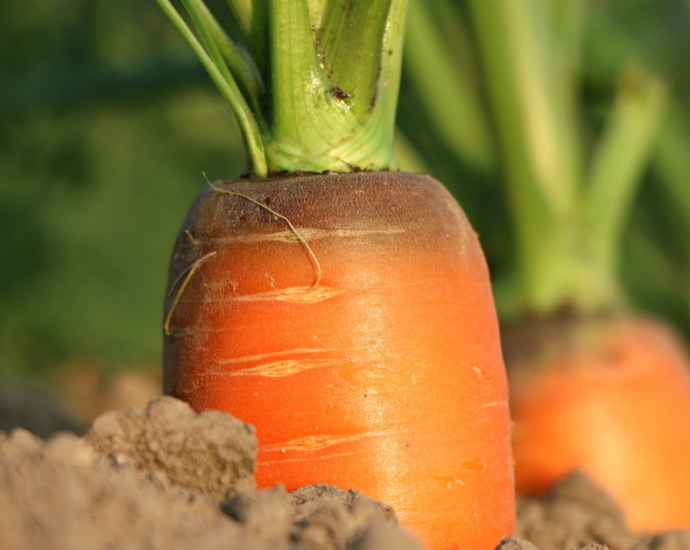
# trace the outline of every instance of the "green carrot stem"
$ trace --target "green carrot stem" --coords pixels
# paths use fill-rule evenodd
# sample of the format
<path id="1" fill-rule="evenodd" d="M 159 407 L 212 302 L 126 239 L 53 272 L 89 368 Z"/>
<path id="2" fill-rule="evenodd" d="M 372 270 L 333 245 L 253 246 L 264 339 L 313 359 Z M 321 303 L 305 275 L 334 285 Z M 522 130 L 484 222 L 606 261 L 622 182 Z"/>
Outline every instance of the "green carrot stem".
<path id="1" fill-rule="evenodd" d="M 319 59 L 309 15 L 307 0 L 272 0 L 270 14 L 272 105 L 273 118 L 269 145 L 267 149 L 269 167 L 276 169 L 323 171 L 321 170 L 348 171 L 356 167 L 364 169 L 379 170 L 393 167 L 392 146 L 401 52 L 381 55 L 376 104 L 363 112 L 353 109 L 350 100 L 337 83 L 331 81 Z M 402 40 L 405 0 L 394 0 L 388 13 L 387 31 L 383 39 L 384 48 L 398 47 Z M 358 20 L 358 24 L 366 24 L 365 20 Z"/>
<path id="2" fill-rule="evenodd" d="M 337 93 L 349 98 L 352 111 L 360 116 L 371 110 L 376 99 L 381 66 L 381 56 L 385 31 L 392 0 L 368 0 L 364 2 L 352 2 L 352 0 L 332 0 L 328 5 L 328 10 L 323 17 L 323 29 L 320 39 L 320 46 L 325 56 L 328 76 L 333 83 L 337 83 Z"/>
<path id="3" fill-rule="evenodd" d="M 654 166 L 661 177 L 660 180 L 686 223 L 678 227 L 683 236 L 683 240 L 687 240 L 687 236 L 690 232 L 690 185 L 688 185 L 688 179 L 690 172 L 690 129 L 690 118 L 679 103 L 675 102 L 669 106 L 669 112 L 664 121 L 663 130 L 660 134 L 658 146 L 655 151 L 654 160 Z M 688 259 L 690 263 L 690 254 Z"/>
<path id="4" fill-rule="evenodd" d="M 617 266 L 620 235 L 627 219 L 635 191 L 641 180 L 642 174 L 649 162 L 665 106 L 665 88 L 658 80 L 638 71 L 627 75 L 622 85 L 593 161 L 585 204 L 585 221 L 592 236 L 592 247 L 602 264 L 614 270 Z"/>
<path id="5" fill-rule="evenodd" d="M 156 0 L 160 6 L 182 35 L 202 63 L 231 109 L 238 123 L 246 145 L 251 169 L 258 177 L 265 177 L 267 173 L 266 160 L 263 148 L 263 144 L 257 123 L 245 99 L 240 92 L 235 82 L 216 48 L 214 54 L 215 60 L 220 60 L 221 68 L 218 67 L 168 0 Z M 204 28 L 202 19 L 198 15 L 195 19 L 201 23 L 200 33 L 205 33 L 205 41 L 213 48 L 214 42 Z M 194 4 L 190 4 L 189 4 L 194 12 Z"/>
<path id="6" fill-rule="evenodd" d="M 208 9 L 203 3 L 198 2 L 198 13 L 222 57 L 245 98 L 251 106 L 254 113 L 260 112 L 259 100 L 265 90 L 263 79 L 253 59 L 245 49 L 232 41 Z"/>
<path id="7" fill-rule="evenodd" d="M 244 37 L 245 41 L 254 61 L 265 81 L 269 71 L 269 63 L 268 20 L 269 0 L 226 0 Z"/>
<path id="8" fill-rule="evenodd" d="M 509 14 L 500 0 L 473 0 L 470 5 L 488 90 L 490 105 L 500 143 L 510 205 L 515 229 L 514 233 L 517 269 L 515 273 L 516 283 L 510 285 L 521 297 L 519 302 L 525 302 L 530 309 L 543 310 L 549 308 L 556 292 L 550 288 L 557 283 L 547 267 L 548 260 L 559 248 L 556 237 L 556 217 L 538 181 L 529 142 L 523 123 L 523 111 L 521 103 L 521 92 L 515 72 L 513 50 L 516 46 L 511 39 Z M 518 301 L 507 299 L 519 308 Z"/>
<path id="9" fill-rule="evenodd" d="M 461 161 L 482 171 L 489 170 L 494 161 L 488 122 L 473 77 L 465 67 L 452 55 L 445 36 L 440 32 L 431 12 L 429 3 L 425 0 L 410 0 L 406 42 L 405 67 L 411 76 L 412 83 L 423 102 L 423 108 L 448 146 Z M 454 29 L 457 34 L 463 29 Z"/>
<path id="10" fill-rule="evenodd" d="M 575 84 L 578 70 L 579 15 L 573 3 L 544 0 L 470 0 L 486 77 L 492 110 L 501 146 L 517 242 L 515 280 L 510 288 L 519 297 L 511 301 L 516 307 L 544 314 L 568 306 L 583 312 L 605 308 L 617 304 L 621 299 L 617 273 L 619 240 L 637 184 L 647 163 L 663 107 L 663 87 L 653 79 L 640 77 L 620 94 L 603 137 L 595 150 L 591 171 L 585 180 L 579 134 L 576 124 Z"/>
<path id="11" fill-rule="evenodd" d="M 349 0 L 227 0 L 244 35 L 253 59 L 238 45 L 231 41 L 201 0 L 182 0 L 203 43 L 203 47 L 172 7 L 169 0 L 158 0 L 206 68 L 236 116 L 245 139 L 253 172 L 259 176 L 282 171 L 350 171 L 354 169 L 380 170 L 393 168 L 393 140 L 398 92 L 406 0 L 375 0 L 353 3 Z M 317 39 L 322 35 L 329 37 L 327 47 L 323 50 Z M 315 28 L 323 23 L 324 29 Z"/>

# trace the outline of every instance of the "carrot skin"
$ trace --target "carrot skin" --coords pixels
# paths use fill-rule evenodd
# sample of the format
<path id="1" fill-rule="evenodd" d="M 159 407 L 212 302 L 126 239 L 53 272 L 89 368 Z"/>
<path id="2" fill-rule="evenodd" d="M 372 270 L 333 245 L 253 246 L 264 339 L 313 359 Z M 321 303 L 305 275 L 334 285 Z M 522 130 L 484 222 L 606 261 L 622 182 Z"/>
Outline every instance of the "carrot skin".
<path id="1" fill-rule="evenodd" d="M 573 321 L 552 334 L 540 357 L 533 355 L 528 358 L 506 350 L 511 390 L 511 408 L 515 425 L 513 446 L 516 463 L 516 483 L 519 493 L 542 493 L 575 468 L 583 469 L 619 502 L 632 529 L 655 531 L 690 528 L 690 363 L 675 334 L 659 321 L 634 316 Z"/>
<path id="2" fill-rule="evenodd" d="M 434 550 L 470 546 L 488 550 L 514 531 L 514 495 L 506 384 L 494 307 L 485 261 L 475 235 L 457 204 L 442 186 L 426 176 L 384 172 L 289 178 L 257 182 L 229 181 L 223 186 L 253 197 L 288 218 L 307 241 L 322 268 L 322 277 L 315 288 L 316 272 L 308 254 L 283 221 L 241 197 L 204 192 L 197 200 L 181 229 L 171 265 L 170 287 L 197 258 L 216 252 L 192 278 L 171 320 L 171 337 L 165 343 L 165 391 L 189 402 L 196 410 L 221 409 L 255 425 L 260 446 L 256 476 L 259 488 L 283 483 L 289 491 L 310 483 L 329 483 L 346 490 L 352 488 L 395 506 L 402 523 Z M 191 247 L 187 231 L 197 244 Z"/>

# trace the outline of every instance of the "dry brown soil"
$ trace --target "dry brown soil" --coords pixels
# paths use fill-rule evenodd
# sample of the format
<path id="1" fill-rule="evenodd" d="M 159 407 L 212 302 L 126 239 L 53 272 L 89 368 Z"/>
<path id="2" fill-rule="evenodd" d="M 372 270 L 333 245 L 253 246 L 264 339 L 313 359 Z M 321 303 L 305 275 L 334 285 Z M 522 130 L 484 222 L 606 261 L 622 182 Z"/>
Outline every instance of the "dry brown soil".
<path id="1" fill-rule="evenodd" d="M 19 427 L 8 434 L 0 432 L 0 549 L 9 550 L 191 549 L 258 550 L 422 550 L 420 543 L 398 527 L 394 509 L 354 491 L 345 492 L 329 485 L 311 485 L 288 494 L 281 487 L 257 492 L 253 475 L 257 444 L 252 427 L 224 413 L 209 411 L 197 415 L 183 402 L 164 397 L 151 400 L 147 407 L 107 413 L 97 418 L 84 438 L 67 431 L 58 433 L 45 440 Z M 690 550 L 690 531 L 655 535 L 629 532 L 618 506 L 582 474 L 574 474 L 543 499 L 519 498 L 517 535 L 500 543 L 501 550 L 567 550 L 581 548 L 601 550 L 603 544 L 612 550 Z"/>

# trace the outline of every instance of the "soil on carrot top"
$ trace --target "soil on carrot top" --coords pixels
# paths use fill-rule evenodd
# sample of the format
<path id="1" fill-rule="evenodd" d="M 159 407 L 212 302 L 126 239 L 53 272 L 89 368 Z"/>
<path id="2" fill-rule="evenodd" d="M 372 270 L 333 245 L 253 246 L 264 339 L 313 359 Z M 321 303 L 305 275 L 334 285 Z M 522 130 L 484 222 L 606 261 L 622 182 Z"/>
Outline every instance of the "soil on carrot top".
<path id="1" fill-rule="evenodd" d="M 398 526 L 394 509 L 354 491 L 344 491 L 328 485 L 311 485 L 287 494 L 281 486 L 257 492 L 253 476 L 257 445 L 253 428 L 225 413 L 208 411 L 198 415 L 183 402 L 160 396 L 143 408 L 132 407 L 123 412 L 109 412 L 97 418 L 84 438 L 69 432 L 57 432 L 45 440 L 21 428 L 0 435 L 0 547 L 6 550 L 100 548 L 164 549 L 168 550 L 194 548 L 214 549 L 357 550 L 421 550 L 423 546 Z M 519 498 L 516 534 L 497 545 L 503 550 L 565 550 L 580 548 L 591 550 L 690 550 L 690 532 L 631 533 L 617 504 L 583 474 L 575 473 L 542 498 Z"/>

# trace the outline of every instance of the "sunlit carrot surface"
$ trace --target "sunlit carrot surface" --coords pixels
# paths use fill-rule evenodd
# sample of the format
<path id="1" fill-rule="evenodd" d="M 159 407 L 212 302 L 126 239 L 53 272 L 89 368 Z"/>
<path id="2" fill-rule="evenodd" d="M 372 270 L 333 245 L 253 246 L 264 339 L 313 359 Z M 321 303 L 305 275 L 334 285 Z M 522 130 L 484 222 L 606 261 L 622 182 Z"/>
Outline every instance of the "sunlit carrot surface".
<path id="1" fill-rule="evenodd" d="M 395 507 L 403 524 L 434 549 L 468 548 L 489 550 L 514 530 L 514 495 L 506 385 L 494 307 L 485 261 L 475 234 L 454 200 L 436 181 L 424 176 L 385 172 L 298 178 L 256 182 L 233 181 L 223 186 L 250 195 L 289 219 L 314 252 L 318 267 L 285 221 L 241 197 L 207 192 L 197 201 L 181 230 L 171 268 L 167 311 L 193 262 L 215 251 L 191 277 L 171 318 L 165 349 L 165 390 L 198 409 L 223 409 L 255 426 L 260 445 L 256 478 L 260 488 L 283 483 L 289 491 L 311 483 L 329 483 L 345 490 L 352 488 Z"/>
<path id="2" fill-rule="evenodd" d="M 577 322 L 553 339 L 562 342 L 545 353 L 542 362 L 530 365 L 517 363 L 510 366 L 511 404 L 514 423 L 514 454 L 516 462 L 516 483 L 518 491 L 530 493 L 543 492 L 574 468 L 582 468 L 620 503 L 632 528 L 658 530 L 690 527 L 690 365 L 674 334 L 657 321 L 639 318 L 619 318 Z"/>

